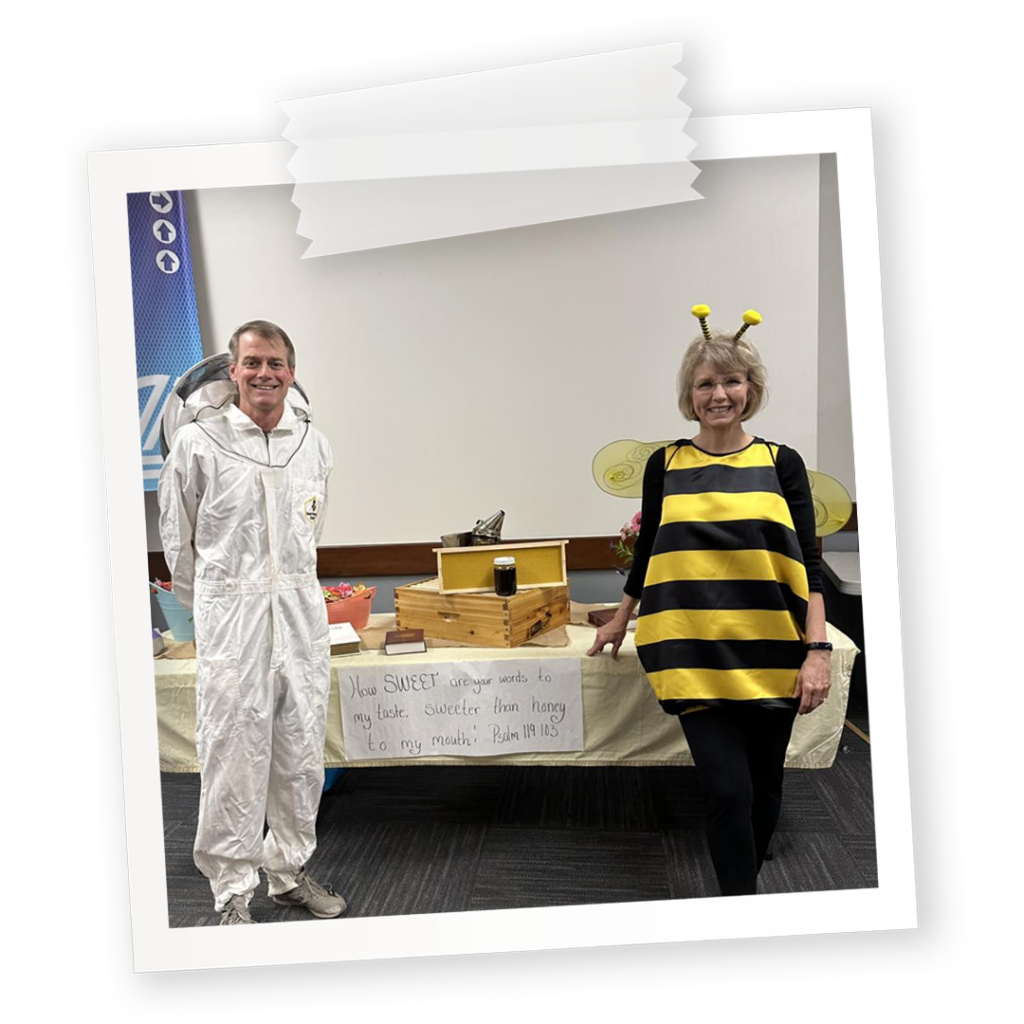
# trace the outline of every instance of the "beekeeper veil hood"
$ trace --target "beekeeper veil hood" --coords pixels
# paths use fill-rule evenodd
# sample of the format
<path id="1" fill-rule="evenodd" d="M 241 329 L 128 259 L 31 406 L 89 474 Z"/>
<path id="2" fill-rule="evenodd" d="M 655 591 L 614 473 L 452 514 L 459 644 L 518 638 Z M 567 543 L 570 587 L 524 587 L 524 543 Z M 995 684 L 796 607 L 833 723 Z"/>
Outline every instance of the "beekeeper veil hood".
<path id="1" fill-rule="evenodd" d="M 166 458 L 176 431 L 185 424 L 195 422 L 215 430 L 215 420 L 224 414 L 229 406 L 238 406 L 238 386 L 230 377 L 231 356 L 227 353 L 220 353 L 202 360 L 183 374 L 165 403 L 161 419 L 161 454 Z M 290 386 L 287 398 L 288 407 L 298 420 L 301 435 L 305 435 L 305 429 L 311 421 L 311 407 L 307 394 L 296 380 Z"/>

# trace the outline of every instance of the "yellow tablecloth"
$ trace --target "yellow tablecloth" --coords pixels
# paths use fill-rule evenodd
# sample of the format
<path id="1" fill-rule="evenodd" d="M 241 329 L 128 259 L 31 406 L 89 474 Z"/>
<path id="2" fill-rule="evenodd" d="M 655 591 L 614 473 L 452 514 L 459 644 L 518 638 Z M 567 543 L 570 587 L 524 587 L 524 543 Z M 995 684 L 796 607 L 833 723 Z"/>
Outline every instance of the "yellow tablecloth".
<path id="1" fill-rule="evenodd" d="M 461 647 L 436 649 L 409 657 L 419 663 L 471 661 L 475 660 L 575 658 L 581 661 L 585 748 L 579 752 L 521 753 L 487 757 L 426 757 L 403 759 L 346 761 L 337 677 L 339 670 L 397 661 L 378 651 L 332 658 L 332 684 L 328 712 L 325 764 L 329 767 L 364 767 L 427 764 L 531 764 L 597 766 L 692 765 L 692 759 L 677 718 L 663 713 L 644 675 L 630 632 L 615 661 L 608 655 L 585 657 L 596 633 L 592 627 L 568 625 L 569 647 L 560 648 L 520 647 L 508 650 Z M 796 720 L 787 754 L 787 768 L 825 768 L 833 763 L 843 728 L 852 669 L 858 650 L 849 638 L 829 624 L 828 637 L 835 649 L 832 661 L 832 693 L 823 707 Z M 171 772 L 198 772 L 195 742 L 195 660 L 154 660 L 161 770 Z M 370 625 L 393 625 L 394 616 L 373 615 Z"/>

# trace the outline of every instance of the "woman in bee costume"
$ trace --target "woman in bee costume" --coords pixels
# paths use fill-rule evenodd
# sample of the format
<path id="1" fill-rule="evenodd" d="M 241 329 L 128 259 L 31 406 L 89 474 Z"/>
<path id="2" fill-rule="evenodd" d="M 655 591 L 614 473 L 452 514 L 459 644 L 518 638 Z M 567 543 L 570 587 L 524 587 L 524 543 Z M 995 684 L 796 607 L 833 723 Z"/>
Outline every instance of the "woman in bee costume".
<path id="1" fill-rule="evenodd" d="M 743 335 L 762 318 L 750 309 L 737 333 L 713 332 L 707 324 L 708 306 L 694 306 L 703 333 L 687 348 L 678 377 L 679 410 L 700 425 L 697 435 L 657 450 L 649 459 L 644 475 L 641 529 L 619 611 L 598 633 L 590 655 L 610 644 L 616 657 L 632 611 L 642 596 L 635 638 L 640 660 L 665 712 L 679 717 L 705 792 L 709 848 L 723 895 L 752 894 L 779 815 L 785 754 L 796 714 L 812 713 L 829 695 L 831 645 L 827 643 L 823 590 L 811 494 L 804 463 L 794 449 L 748 434 L 744 425 L 767 401 L 766 372 L 757 351 Z"/>

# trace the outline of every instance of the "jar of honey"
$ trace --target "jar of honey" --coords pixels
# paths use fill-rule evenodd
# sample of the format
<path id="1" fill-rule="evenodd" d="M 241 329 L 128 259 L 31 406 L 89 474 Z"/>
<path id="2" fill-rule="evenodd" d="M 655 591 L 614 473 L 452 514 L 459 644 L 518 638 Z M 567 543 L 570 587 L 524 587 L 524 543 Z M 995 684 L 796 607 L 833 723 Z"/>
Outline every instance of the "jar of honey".
<path id="1" fill-rule="evenodd" d="M 507 556 L 494 558 L 494 578 L 495 592 L 498 596 L 505 597 L 513 596 L 517 591 L 516 566 L 514 557 Z"/>

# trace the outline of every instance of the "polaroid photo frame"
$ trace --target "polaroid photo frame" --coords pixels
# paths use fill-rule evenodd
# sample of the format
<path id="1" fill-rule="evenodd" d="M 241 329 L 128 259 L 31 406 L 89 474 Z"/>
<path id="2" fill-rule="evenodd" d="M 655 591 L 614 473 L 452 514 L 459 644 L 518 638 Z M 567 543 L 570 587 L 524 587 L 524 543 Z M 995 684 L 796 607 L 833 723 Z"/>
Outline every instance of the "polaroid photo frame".
<path id="1" fill-rule="evenodd" d="M 872 769 L 876 793 L 879 889 L 709 900 L 352 920 L 336 931 L 268 926 L 239 932 L 168 928 L 152 688 L 152 653 L 142 641 L 145 611 L 134 595 L 145 548 L 137 453 L 133 332 L 124 196 L 152 188 L 238 187 L 283 182 L 279 141 L 185 141 L 165 131 L 166 147 L 138 137 L 118 152 L 90 145 L 88 128 L 70 139 L 65 151 L 65 195 L 78 428 L 80 477 L 105 480 L 105 496 L 82 492 L 83 551 L 90 626 L 89 648 L 106 923 L 108 930 L 111 989 L 122 1006 L 202 1006 L 206 1011 L 246 971 L 245 1009 L 283 1009 L 753 982 L 912 973 L 952 967 L 963 953 L 966 925 L 948 634 L 939 631 L 949 620 L 941 481 L 920 121 L 908 89 L 888 83 L 825 83 L 737 89 L 714 66 L 725 37 L 709 19 L 681 15 L 506 42 L 465 58 L 478 67 L 682 38 L 695 161 L 835 152 L 838 162 L 858 494 L 867 635 L 872 637 L 872 666 L 885 665 L 889 699 L 872 716 Z M 408 78 L 445 74 L 453 54 L 410 54 Z M 891 407 L 890 387 L 911 372 L 919 388 Z M 331 70 L 334 91 L 366 85 L 344 68 Z M 925 810 L 938 785 L 947 811 L 929 820 Z M 282 993 L 299 976 L 307 986 L 297 1002 Z M 379 985 L 398 970 L 404 979 L 401 993 Z M 292 96 L 328 90 L 311 82 Z M 91 264 L 95 291 L 78 271 Z"/>

